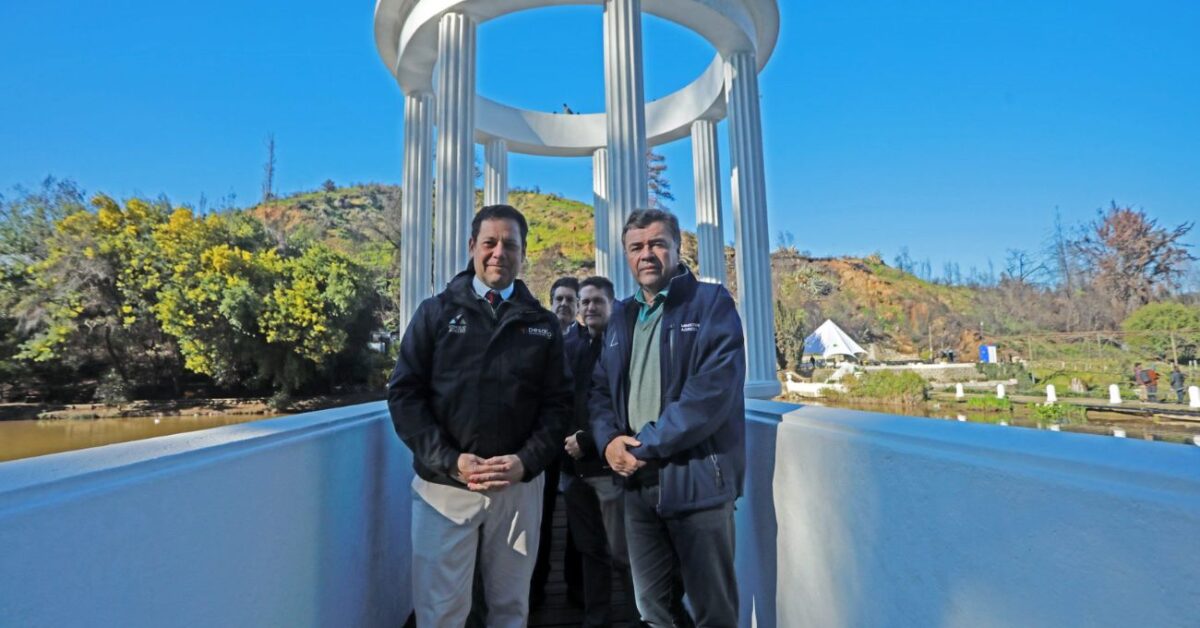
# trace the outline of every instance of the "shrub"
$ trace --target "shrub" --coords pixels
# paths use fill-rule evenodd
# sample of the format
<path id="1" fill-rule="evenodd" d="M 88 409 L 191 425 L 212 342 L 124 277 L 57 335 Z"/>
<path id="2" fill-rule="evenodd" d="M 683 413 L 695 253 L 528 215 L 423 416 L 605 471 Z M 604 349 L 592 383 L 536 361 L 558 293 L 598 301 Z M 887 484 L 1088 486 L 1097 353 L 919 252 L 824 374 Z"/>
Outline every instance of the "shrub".
<path id="1" fill-rule="evenodd" d="M 129 383 L 125 381 L 115 369 L 108 369 L 101 377 L 95 392 L 95 399 L 102 403 L 112 405 L 126 403 L 132 399 L 132 388 Z"/>
<path id="2" fill-rule="evenodd" d="M 1084 409 L 1073 405 L 1057 404 L 1032 405 L 1032 417 L 1037 423 L 1066 424 L 1076 423 L 1081 424 L 1086 422 Z"/>
<path id="3" fill-rule="evenodd" d="M 968 410 L 986 411 L 990 412 L 1011 411 L 1012 407 L 1012 402 L 1006 398 L 1000 398 L 989 396 L 983 397 L 974 397 L 967 400 L 965 405 Z"/>
<path id="4" fill-rule="evenodd" d="M 910 405 L 921 403 L 928 399 L 929 383 L 917 373 L 909 371 L 869 371 L 858 377 L 849 377 L 842 381 L 846 388 L 845 397 L 867 399 Z"/>

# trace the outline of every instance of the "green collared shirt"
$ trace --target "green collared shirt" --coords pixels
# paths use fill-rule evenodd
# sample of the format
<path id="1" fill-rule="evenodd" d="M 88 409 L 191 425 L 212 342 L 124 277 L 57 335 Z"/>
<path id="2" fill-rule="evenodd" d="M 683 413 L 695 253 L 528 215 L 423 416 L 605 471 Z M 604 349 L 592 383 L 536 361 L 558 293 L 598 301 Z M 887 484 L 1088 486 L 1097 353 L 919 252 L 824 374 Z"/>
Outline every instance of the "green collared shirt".
<path id="1" fill-rule="evenodd" d="M 660 337 L 662 313 L 668 290 L 665 288 L 656 295 L 653 305 L 647 303 L 640 288 L 635 294 L 635 299 L 641 306 L 631 343 L 630 382 L 630 395 L 627 409 L 631 429 L 636 434 L 645 426 L 656 421 L 661 411 Z"/>
<path id="2" fill-rule="evenodd" d="M 638 322 L 644 322 L 654 313 L 661 310 L 669 292 L 669 285 L 656 294 L 653 305 L 647 303 L 644 296 L 644 291 L 639 287 L 636 291 L 634 297 L 636 301 L 641 305 L 638 317 Z"/>

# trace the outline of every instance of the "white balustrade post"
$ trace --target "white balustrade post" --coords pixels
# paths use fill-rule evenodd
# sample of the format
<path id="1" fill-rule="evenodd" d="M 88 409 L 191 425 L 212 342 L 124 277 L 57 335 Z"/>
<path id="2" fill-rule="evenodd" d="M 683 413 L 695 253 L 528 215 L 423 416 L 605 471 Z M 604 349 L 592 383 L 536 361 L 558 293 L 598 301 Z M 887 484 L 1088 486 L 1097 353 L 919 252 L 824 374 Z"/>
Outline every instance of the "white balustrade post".
<path id="1" fill-rule="evenodd" d="M 1200 387 L 1193 385 L 1188 388 L 1189 404 L 1189 408 L 1200 408 Z"/>
<path id="2" fill-rule="evenodd" d="M 507 145 L 504 139 L 489 138 L 484 145 L 485 162 L 484 167 L 484 197 L 483 202 L 484 206 L 508 203 L 508 190 Z"/>
<path id="3" fill-rule="evenodd" d="M 778 393 L 779 387 L 775 374 L 774 319 L 763 154 L 762 134 L 756 61 L 754 52 L 743 51 L 731 54 L 725 61 L 725 74 L 732 173 L 732 196 L 735 224 L 738 298 L 747 344 L 747 395 L 754 397 L 769 398 Z"/>
<path id="4" fill-rule="evenodd" d="M 724 238 L 721 217 L 721 197 L 719 160 L 716 129 L 716 121 L 701 119 L 692 122 L 691 131 L 698 246 L 698 263 L 697 276 L 701 281 L 724 284 L 726 275 L 725 269 Z"/>
<path id="5" fill-rule="evenodd" d="M 965 394 L 963 386 L 961 383 L 956 383 L 955 388 L 955 398 L 960 400 L 965 398 Z"/>
<path id="6" fill-rule="evenodd" d="M 996 397 L 999 399 L 1004 399 L 1006 394 L 1006 389 L 1004 384 L 997 384 L 996 393 Z"/>
<path id="7" fill-rule="evenodd" d="M 436 109 L 437 140 L 436 193 L 436 234 L 438 247 L 435 251 L 434 290 L 441 290 L 466 264 L 471 221 L 474 213 L 474 127 L 476 56 L 476 21 L 464 13 L 450 12 L 442 16 L 439 22 Z"/>
<path id="8" fill-rule="evenodd" d="M 595 249 L 595 274 L 612 279 L 613 266 L 611 261 L 610 232 L 608 202 L 607 198 L 608 190 L 608 152 L 606 148 L 599 148 L 593 152 L 592 160 L 593 172 L 594 227 Z"/>
<path id="9" fill-rule="evenodd" d="M 621 249 L 621 230 L 627 217 L 635 210 L 648 207 L 648 175 L 642 45 L 641 0 L 605 0 L 603 17 L 608 161 L 609 264 L 610 276 L 619 299 L 632 295 L 636 285 Z"/>
<path id="10" fill-rule="evenodd" d="M 1046 404 L 1052 404 L 1057 403 L 1058 400 L 1055 387 L 1053 384 L 1047 384 L 1046 387 Z"/>
<path id="11" fill-rule="evenodd" d="M 401 269 L 403 276 L 400 289 L 399 308 L 399 331 L 403 333 L 421 301 L 432 294 L 432 266 L 433 262 L 432 227 L 433 96 L 428 93 L 411 93 L 404 96 L 404 146 L 401 197 Z"/>
<path id="12" fill-rule="evenodd" d="M 1122 401 L 1118 384 L 1111 384 L 1109 387 L 1109 403 L 1115 405 L 1120 404 Z"/>

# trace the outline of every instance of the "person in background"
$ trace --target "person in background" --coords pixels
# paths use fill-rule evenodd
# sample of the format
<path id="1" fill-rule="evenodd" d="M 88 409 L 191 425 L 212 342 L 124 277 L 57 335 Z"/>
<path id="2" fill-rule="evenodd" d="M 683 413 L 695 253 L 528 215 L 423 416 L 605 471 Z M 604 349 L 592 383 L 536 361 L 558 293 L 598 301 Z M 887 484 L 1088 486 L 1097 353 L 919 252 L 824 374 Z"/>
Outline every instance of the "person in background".
<path id="1" fill-rule="evenodd" d="M 672 611 L 676 578 L 681 578 L 697 627 L 738 626 L 738 595 L 734 567 L 734 502 L 741 493 L 745 468 L 744 421 L 745 348 L 741 321 L 730 293 L 723 286 L 699 282 L 680 260 L 681 235 L 677 218 L 668 212 L 648 209 L 633 211 L 623 227 L 622 246 L 639 290 L 615 305 L 595 371 L 589 408 L 593 439 L 612 469 L 625 479 L 626 535 L 640 619 L 652 626 L 670 626 L 678 623 Z"/>
<path id="2" fill-rule="evenodd" d="M 1177 402 L 1182 404 L 1184 402 L 1185 384 L 1186 377 L 1180 369 L 1177 362 L 1173 367 L 1170 377 L 1170 384 L 1172 389 L 1176 394 Z"/>
<path id="3" fill-rule="evenodd" d="M 1152 364 L 1148 369 L 1142 370 L 1145 386 L 1147 400 L 1150 402 L 1157 402 L 1157 387 L 1159 376 Z"/>
<path id="4" fill-rule="evenodd" d="M 615 295 L 612 283 L 606 278 L 595 276 L 583 280 L 580 291 L 580 314 L 587 335 L 569 337 L 566 347 L 575 382 L 575 421 L 563 444 L 568 457 L 563 463 L 563 482 L 570 536 L 582 558 L 584 617 L 582 625 L 589 628 L 608 626 L 612 623 L 612 571 L 615 567 L 629 590 L 633 591 L 625 538 L 623 490 L 607 467 L 590 434 L 588 405 L 594 366 L 600 355 Z"/>
<path id="5" fill-rule="evenodd" d="M 586 336 L 586 330 L 577 322 L 580 282 L 575 277 L 565 276 L 557 279 L 552 285 L 550 291 L 550 308 L 558 320 L 564 339 L 564 348 L 568 347 L 574 339 Z M 541 536 L 548 541 L 552 530 L 553 516 L 560 488 L 562 456 L 560 455 L 545 470 L 546 480 L 543 492 L 543 510 L 540 525 Z M 545 590 L 551 570 L 551 544 L 547 542 L 539 547 L 530 587 L 530 608 L 538 608 L 546 598 Z M 568 591 L 568 599 L 582 601 L 581 587 L 580 559 L 572 544 L 567 542 L 564 556 L 564 568 Z"/>
<path id="6" fill-rule="evenodd" d="M 418 626 L 463 626 L 471 606 L 474 568 L 479 560 L 489 626 L 518 628 L 527 625 L 529 583 L 539 542 L 544 469 L 558 457 L 572 409 L 573 384 L 566 366 L 560 326 L 554 315 L 542 307 L 520 280 L 528 229 L 524 216 L 510 205 L 490 205 L 475 214 L 469 242 L 470 266 L 451 280 L 445 290 L 421 303 L 404 333 L 396 366 L 388 385 L 388 406 L 396 433 L 412 453 L 414 471 L 411 537 L 413 601 Z"/>
<path id="7" fill-rule="evenodd" d="M 1145 385 L 1146 384 L 1144 371 L 1140 362 L 1135 362 L 1133 369 L 1133 377 L 1135 394 L 1140 401 L 1146 401 L 1147 398 Z"/>

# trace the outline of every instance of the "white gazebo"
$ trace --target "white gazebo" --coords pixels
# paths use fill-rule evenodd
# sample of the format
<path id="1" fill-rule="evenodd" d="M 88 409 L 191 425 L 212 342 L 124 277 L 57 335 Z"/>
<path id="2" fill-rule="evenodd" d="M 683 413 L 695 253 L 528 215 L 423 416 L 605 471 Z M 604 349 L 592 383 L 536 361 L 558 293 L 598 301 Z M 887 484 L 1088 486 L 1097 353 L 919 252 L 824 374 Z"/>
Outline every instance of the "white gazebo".
<path id="1" fill-rule="evenodd" d="M 848 357 L 857 360 L 865 356 L 867 352 L 832 320 L 828 319 L 804 339 L 804 355 L 820 356 L 824 359 Z"/>
<path id="2" fill-rule="evenodd" d="M 404 163 L 402 179 L 402 261 L 405 275 L 400 300 L 402 326 L 421 302 L 463 267 L 474 208 L 473 161 L 475 142 L 484 145 L 484 204 L 507 202 L 507 152 L 549 156 L 592 156 L 597 273 L 612 279 L 620 296 L 632 293 L 635 286 L 620 249 L 620 232 L 626 218 L 634 209 L 648 207 L 646 147 L 692 136 L 700 279 L 718 283 L 725 281 L 716 123 L 727 117 L 740 311 L 747 343 L 747 396 L 770 398 L 777 392 L 766 197 L 757 75 L 771 55 L 778 36 L 779 14 L 776 0 L 645 0 L 595 0 L 377 0 L 374 23 L 377 50 L 404 93 Z M 604 4 L 603 15 L 606 111 L 576 115 L 556 115 L 508 106 L 476 94 L 476 29 L 480 23 L 514 12 L 548 6 Z M 644 11 L 688 28 L 705 38 L 718 51 L 711 64 L 687 86 L 651 103 L 644 102 L 641 16 Z"/>

